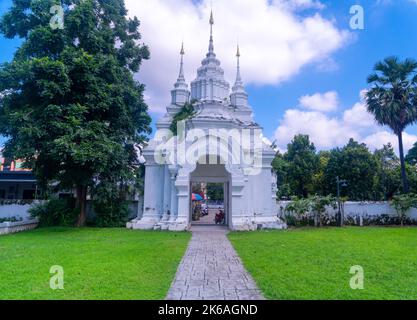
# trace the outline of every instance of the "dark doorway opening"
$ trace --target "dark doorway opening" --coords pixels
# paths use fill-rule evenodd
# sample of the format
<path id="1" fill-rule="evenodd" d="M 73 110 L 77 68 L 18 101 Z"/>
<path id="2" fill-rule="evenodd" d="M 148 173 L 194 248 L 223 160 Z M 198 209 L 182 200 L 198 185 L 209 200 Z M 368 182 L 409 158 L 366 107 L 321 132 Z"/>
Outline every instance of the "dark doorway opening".
<path id="1" fill-rule="evenodd" d="M 192 220 L 192 225 L 215 225 L 224 226 L 228 225 L 228 219 L 225 204 L 226 183 L 216 183 L 196 182 L 191 183 L 192 196 L 191 194 L 192 202 L 191 206 Z"/>

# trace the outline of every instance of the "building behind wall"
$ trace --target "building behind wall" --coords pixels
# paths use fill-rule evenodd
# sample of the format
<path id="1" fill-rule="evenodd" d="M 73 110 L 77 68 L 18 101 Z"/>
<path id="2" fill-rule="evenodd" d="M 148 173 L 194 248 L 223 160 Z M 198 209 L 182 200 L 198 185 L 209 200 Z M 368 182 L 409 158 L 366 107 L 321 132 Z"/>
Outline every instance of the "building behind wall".
<path id="1" fill-rule="evenodd" d="M 0 155 L 0 199 L 7 200 L 31 200 L 36 199 L 39 195 L 36 179 L 31 171 L 23 168 L 23 162 L 19 160 L 10 160 Z"/>

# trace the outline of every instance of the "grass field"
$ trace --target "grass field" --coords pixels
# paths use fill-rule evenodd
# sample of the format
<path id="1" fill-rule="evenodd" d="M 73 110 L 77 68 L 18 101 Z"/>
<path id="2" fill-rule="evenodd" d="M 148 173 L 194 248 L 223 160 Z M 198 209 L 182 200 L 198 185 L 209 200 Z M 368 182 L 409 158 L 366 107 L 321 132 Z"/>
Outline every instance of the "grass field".
<path id="1" fill-rule="evenodd" d="M 166 295 L 191 235 L 184 233 L 142 232 L 123 229 L 82 229 L 48 228 L 12 235 L 0 236 L 0 299 L 163 299 Z M 50 290 L 50 278 L 54 275 L 49 273 L 52 265 L 62 266 L 64 270 L 64 290 Z"/>
<path id="2" fill-rule="evenodd" d="M 308 228 L 285 231 L 280 231 L 245 233 L 232 233 L 228 236 L 248 269 L 267 298 L 272 299 L 404 299 L 417 299 L 417 228 L 334 228 L 312 229 Z M 353 275 L 349 273 L 350 268 L 355 265 L 363 266 L 365 279 L 363 290 L 351 290 L 349 283 Z"/>

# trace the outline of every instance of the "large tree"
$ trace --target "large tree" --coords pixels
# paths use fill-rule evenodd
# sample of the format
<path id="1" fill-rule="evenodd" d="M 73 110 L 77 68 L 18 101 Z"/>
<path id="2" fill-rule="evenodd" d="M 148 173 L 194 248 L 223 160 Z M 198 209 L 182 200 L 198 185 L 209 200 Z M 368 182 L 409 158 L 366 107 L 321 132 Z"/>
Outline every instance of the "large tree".
<path id="1" fill-rule="evenodd" d="M 416 122 L 417 118 L 417 61 L 410 59 L 401 62 L 397 57 L 390 57 L 382 61 L 377 63 L 374 69 L 376 72 L 369 76 L 368 82 L 373 87 L 366 93 L 366 102 L 368 111 L 374 115 L 376 120 L 380 125 L 389 126 L 398 137 L 403 189 L 405 193 L 409 193 L 409 184 L 407 179 L 403 145 L 403 132 L 406 127 Z"/>
<path id="2" fill-rule="evenodd" d="M 348 186 L 342 189 L 342 195 L 346 195 L 352 200 L 367 200 L 372 199 L 372 190 L 374 181 L 376 162 L 373 156 L 370 152 L 365 144 L 360 144 L 352 139 L 351 138 L 347 145 L 342 148 L 337 148 L 331 151 L 327 166 L 325 170 L 325 179 L 327 190 L 326 194 L 331 194 L 336 195 L 337 189 L 337 185 L 336 181 L 337 177 L 344 180 L 347 180 Z"/>
<path id="3" fill-rule="evenodd" d="M 376 163 L 374 183 L 373 191 L 375 196 L 375 200 L 391 200 L 394 195 L 401 189 L 401 179 L 399 159 L 395 153 L 393 148 L 391 144 L 382 146 L 384 148 L 379 149 L 374 152 L 374 156 Z"/>
<path id="4" fill-rule="evenodd" d="M 8 38 L 21 37 L 23 43 L 15 54 L 13 61 L 0 66 L 0 133 L 8 138 L 4 150 L 5 156 L 24 159 L 28 167 L 33 169 L 39 181 L 45 185 L 55 180 L 63 188 L 76 188 L 79 212 L 78 226 L 85 224 L 85 207 L 87 190 L 98 181 L 107 180 L 116 183 L 133 180 L 138 167 L 137 147 L 141 145 L 150 130 L 150 119 L 143 98 L 143 85 L 134 80 L 133 73 L 138 72 L 142 60 L 149 57 L 148 48 L 140 43 L 139 20 L 127 18 L 127 12 L 123 0 L 44 0 L 40 1 L 13 0 L 12 8 L 0 19 L 0 32 Z M 63 3 L 64 29 L 55 29 L 50 27 L 50 7 Z"/>
<path id="5" fill-rule="evenodd" d="M 277 179 L 277 189 L 278 187 L 277 195 L 278 199 L 284 198 L 288 198 L 292 195 L 290 186 L 288 182 L 288 177 L 287 175 L 289 164 L 284 158 L 284 155 L 279 152 L 279 150 L 276 154 L 274 159 L 272 163 L 272 167 L 276 175 Z"/>
<path id="6" fill-rule="evenodd" d="M 319 168 L 319 159 L 316 153 L 316 149 L 313 143 L 311 143 L 308 135 L 297 135 L 287 147 L 288 150 L 284 156 L 284 160 L 288 163 L 287 172 L 286 176 L 293 195 L 307 197 L 313 190 L 313 176 Z"/>

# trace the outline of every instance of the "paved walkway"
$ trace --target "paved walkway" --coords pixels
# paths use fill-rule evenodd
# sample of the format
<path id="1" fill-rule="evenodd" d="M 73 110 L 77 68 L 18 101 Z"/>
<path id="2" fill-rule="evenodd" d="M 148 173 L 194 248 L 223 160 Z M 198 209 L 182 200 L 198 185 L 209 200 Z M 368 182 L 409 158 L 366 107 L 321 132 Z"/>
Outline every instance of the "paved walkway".
<path id="1" fill-rule="evenodd" d="M 176 276 L 168 293 L 167 300 L 262 300 L 264 299 L 252 278 L 244 268 L 239 257 L 226 236 L 228 231 L 226 228 L 212 226 L 204 227 L 195 225 L 192 229 L 192 238 L 187 250 L 177 271 Z"/>

